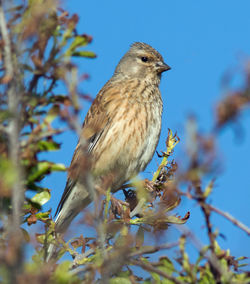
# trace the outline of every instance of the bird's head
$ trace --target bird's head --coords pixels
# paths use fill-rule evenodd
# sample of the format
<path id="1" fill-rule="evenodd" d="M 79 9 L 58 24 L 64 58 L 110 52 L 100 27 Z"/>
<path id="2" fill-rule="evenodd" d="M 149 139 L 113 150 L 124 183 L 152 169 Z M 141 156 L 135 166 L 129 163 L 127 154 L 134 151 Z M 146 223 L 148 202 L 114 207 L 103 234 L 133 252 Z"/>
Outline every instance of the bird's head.
<path id="1" fill-rule="evenodd" d="M 156 51 L 156 50 L 146 43 L 136 42 L 131 47 L 127 53 L 123 56 L 115 70 L 115 75 L 121 75 L 131 78 L 129 77 L 148 80 L 159 80 L 162 73 L 166 71 L 171 69 L 164 61 L 160 53 Z"/>

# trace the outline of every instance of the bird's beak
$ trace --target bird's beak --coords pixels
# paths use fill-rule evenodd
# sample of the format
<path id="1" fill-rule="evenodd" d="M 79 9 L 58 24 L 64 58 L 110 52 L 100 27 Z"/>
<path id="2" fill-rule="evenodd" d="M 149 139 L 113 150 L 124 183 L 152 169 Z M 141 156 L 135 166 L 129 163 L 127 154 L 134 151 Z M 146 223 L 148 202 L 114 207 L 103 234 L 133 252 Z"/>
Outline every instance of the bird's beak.
<path id="1" fill-rule="evenodd" d="M 165 63 L 161 61 L 160 61 L 156 63 L 156 67 L 158 72 L 161 73 L 167 71 L 171 69 L 171 67 Z"/>

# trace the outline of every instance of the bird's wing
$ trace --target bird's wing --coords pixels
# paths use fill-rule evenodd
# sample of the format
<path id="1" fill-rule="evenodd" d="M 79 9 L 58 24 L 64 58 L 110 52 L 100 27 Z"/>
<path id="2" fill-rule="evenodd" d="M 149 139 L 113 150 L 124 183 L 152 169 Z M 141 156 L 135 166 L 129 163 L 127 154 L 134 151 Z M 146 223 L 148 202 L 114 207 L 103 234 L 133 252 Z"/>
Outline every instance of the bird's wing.
<path id="1" fill-rule="evenodd" d="M 63 205 L 77 181 L 80 175 L 84 170 L 86 159 L 86 150 L 82 147 L 81 142 L 81 137 L 87 141 L 87 153 L 93 152 L 99 141 L 104 132 L 108 130 L 110 122 L 110 113 L 114 112 L 114 104 L 109 103 L 116 98 L 121 96 L 117 94 L 121 92 L 121 88 L 114 86 L 116 85 L 110 86 L 108 82 L 101 90 L 92 104 L 85 118 L 83 125 L 80 139 L 74 153 L 71 164 L 69 170 L 69 176 L 62 196 L 56 211 L 56 215 L 62 209 Z M 119 105 L 119 101 L 117 104 Z"/>

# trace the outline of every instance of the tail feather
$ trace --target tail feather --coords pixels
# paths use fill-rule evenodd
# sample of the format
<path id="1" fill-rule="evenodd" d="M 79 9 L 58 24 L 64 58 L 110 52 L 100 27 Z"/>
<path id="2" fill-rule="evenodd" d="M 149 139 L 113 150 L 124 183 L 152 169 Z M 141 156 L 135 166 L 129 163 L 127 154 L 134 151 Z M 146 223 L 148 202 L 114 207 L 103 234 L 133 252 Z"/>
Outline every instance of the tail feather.
<path id="1" fill-rule="evenodd" d="M 90 195 L 88 191 L 85 187 L 78 183 L 76 183 L 76 184 L 72 189 L 68 197 L 65 201 L 55 221 L 55 227 L 56 235 L 63 235 L 66 231 L 70 225 L 72 221 L 81 210 L 88 206 L 91 201 L 91 199 Z M 47 262 L 53 259 L 56 259 L 58 255 L 58 247 L 56 244 L 50 243 L 47 250 L 46 262 Z"/>

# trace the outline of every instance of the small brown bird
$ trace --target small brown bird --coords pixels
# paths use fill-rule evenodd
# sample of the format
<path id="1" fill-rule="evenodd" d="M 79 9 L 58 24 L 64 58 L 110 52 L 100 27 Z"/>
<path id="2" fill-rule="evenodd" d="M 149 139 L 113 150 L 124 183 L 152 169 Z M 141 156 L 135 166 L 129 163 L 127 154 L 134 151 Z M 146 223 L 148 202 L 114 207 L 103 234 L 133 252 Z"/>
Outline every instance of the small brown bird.
<path id="1" fill-rule="evenodd" d="M 57 233 L 64 233 L 76 215 L 91 202 L 93 194 L 86 189 L 87 187 L 84 175 L 87 166 L 84 163 L 87 151 L 91 161 L 90 169 L 92 174 L 94 186 L 102 187 L 105 182 L 105 189 L 111 188 L 112 193 L 116 191 L 126 182 L 137 175 L 139 172 L 143 171 L 152 158 L 158 143 L 161 129 L 162 101 L 159 86 L 162 73 L 171 68 L 164 62 L 162 57 L 156 50 L 146 43 L 136 42 L 122 58 L 116 68 L 112 77 L 104 86 L 98 94 L 87 114 L 83 124 L 82 132 L 69 169 L 69 174 L 66 186 L 57 210 L 59 213 L 55 221 L 56 225 L 55 229 Z M 49 245 L 47 261 L 51 258 L 55 249 L 53 245 Z M 85 152 L 81 140 L 87 141 L 87 148 Z"/>

